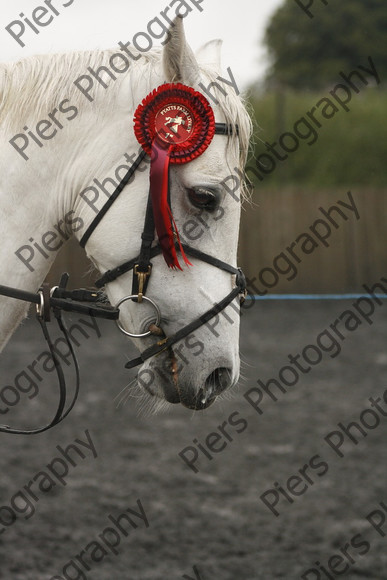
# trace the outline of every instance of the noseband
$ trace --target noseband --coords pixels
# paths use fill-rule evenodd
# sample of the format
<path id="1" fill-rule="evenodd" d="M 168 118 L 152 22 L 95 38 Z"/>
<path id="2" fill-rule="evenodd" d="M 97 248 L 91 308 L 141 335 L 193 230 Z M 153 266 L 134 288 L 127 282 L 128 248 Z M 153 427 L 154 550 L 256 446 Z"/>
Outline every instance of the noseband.
<path id="1" fill-rule="evenodd" d="M 156 303 L 145 295 L 152 270 L 152 264 L 151 259 L 163 252 L 160 244 L 154 245 L 155 230 L 153 209 L 149 193 L 143 231 L 141 237 L 141 243 L 140 252 L 138 256 L 104 273 L 95 283 L 96 287 L 100 288 L 133 270 L 133 278 L 131 294 L 121 299 L 116 307 L 129 300 L 140 303 L 144 300 L 151 304 L 155 310 L 156 315 L 155 326 L 159 327 L 161 316 L 160 311 Z M 242 270 L 182 242 L 181 246 L 186 254 L 191 257 L 202 261 L 229 273 L 235 277 L 235 286 L 232 291 L 208 310 L 171 336 L 165 336 L 155 344 L 143 351 L 140 356 L 126 363 L 125 368 L 132 368 L 141 364 L 148 359 L 170 348 L 177 342 L 208 322 L 223 310 L 238 296 L 244 298 L 246 290 L 246 281 Z M 80 245 L 84 247 L 92 234 L 107 212 L 134 174 L 146 155 L 145 150 L 141 152 L 116 189 L 89 226 L 80 241 Z M 223 123 L 215 123 L 215 134 L 229 136 L 233 134 L 233 126 Z M 117 319 L 118 328 L 127 335 L 133 338 L 142 338 L 153 334 L 151 330 L 141 334 L 131 333 L 124 329 Z M 238 135 L 238 127 L 235 130 Z"/>

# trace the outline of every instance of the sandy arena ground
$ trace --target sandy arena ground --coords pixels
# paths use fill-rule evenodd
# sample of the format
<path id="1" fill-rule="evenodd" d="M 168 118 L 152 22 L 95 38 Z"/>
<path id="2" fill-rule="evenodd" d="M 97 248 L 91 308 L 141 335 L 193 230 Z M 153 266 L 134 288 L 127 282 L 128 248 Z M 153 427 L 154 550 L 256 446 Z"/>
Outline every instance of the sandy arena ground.
<path id="1" fill-rule="evenodd" d="M 387 402 L 379 402 L 380 412 L 362 413 L 372 408 L 368 397 L 383 398 L 387 376 L 386 330 L 387 300 L 375 309 L 372 326 L 364 322 L 355 331 L 347 332 L 339 354 L 333 359 L 328 354 L 284 393 L 278 392 L 277 403 L 266 395 L 261 404 L 261 415 L 243 396 L 261 380 L 274 379 L 288 362 L 288 354 L 296 355 L 307 345 L 316 344 L 316 337 L 354 302 L 346 301 L 259 302 L 242 316 L 241 348 L 244 377 L 234 395 L 197 414 L 175 405 L 167 414 L 149 417 L 138 416 L 134 398 L 117 410 L 114 398 L 133 376 L 122 367 L 134 350 L 111 323 L 100 323 L 101 339 L 90 329 L 90 337 L 80 339 L 78 351 L 82 375 L 81 393 L 77 405 L 65 422 L 46 434 L 30 437 L 0 434 L 0 578 L 6 580 L 47 580 L 64 578 L 102 580 L 171 580 L 185 578 L 208 580 L 317 580 L 331 578 L 387 580 L 386 416 Z M 11 401 L 15 379 L 46 348 L 33 319 L 19 329 L 1 357 L 1 392 Z M 54 408 L 56 394 L 54 376 L 46 371 L 37 396 L 30 400 L 27 393 L 19 393 L 20 401 L 1 415 L 1 422 L 34 426 L 47 419 Z M 230 441 L 210 460 L 202 451 L 196 464 L 197 474 L 178 455 L 196 439 L 201 444 L 227 420 Z M 84 459 L 73 450 L 73 465 L 67 464 L 68 474 L 54 484 L 44 475 L 53 459 L 60 456 L 57 445 L 64 448 L 78 439 L 87 443 L 87 430 L 98 457 L 84 447 Z M 142 505 L 147 518 L 133 517 L 126 537 L 107 532 L 107 541 L 120 543 L 108 552 L 99 536 L 111 523 L 107 516 L 118 517 L 129 508 L 137 512 Z M 362 434 L 354 427 L 357 445 L 346 436 L 339 455 L 324 439 L 341 424 L 361 419 L 372 426 Z M 36 499 L 29 495 L 30 508 L 19 494 L 29 482 Z M 83 551 L 83 565 L 63 567 Z M 270 504 L 277 496 L 276 516 L 260 497 L 264 494 Z M 284 492 L 273 489 L 276 481 Z M 66 468 L 57 461 L 57 470 Z"/>

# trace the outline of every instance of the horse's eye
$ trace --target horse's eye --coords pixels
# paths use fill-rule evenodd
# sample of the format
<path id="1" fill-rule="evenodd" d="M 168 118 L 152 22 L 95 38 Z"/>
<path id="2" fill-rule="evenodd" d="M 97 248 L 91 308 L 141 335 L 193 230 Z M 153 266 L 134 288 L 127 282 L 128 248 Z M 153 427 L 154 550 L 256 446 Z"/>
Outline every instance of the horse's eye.
<path id="1" fill-rule="evenodd" d="M 196 187 L 188 190 L 188 195 L 189 199 L 193 206 L 199 209 L 204 209 L 208 211 L 213 211 L 217 208 L 218 204 L 218 197 L 215 192 L 203 187 Z"/>

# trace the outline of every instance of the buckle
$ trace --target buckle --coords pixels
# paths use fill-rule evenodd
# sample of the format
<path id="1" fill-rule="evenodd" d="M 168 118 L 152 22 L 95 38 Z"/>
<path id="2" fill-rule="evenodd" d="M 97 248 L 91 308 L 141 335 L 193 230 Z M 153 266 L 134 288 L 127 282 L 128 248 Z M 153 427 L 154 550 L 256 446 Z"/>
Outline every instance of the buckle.
<path id="1" fill-rule="evenodd" d="M 134 276 L 137 276 L 137 289 L 135 293 L 132 289 L 132 294 L 137 293 L 137 300 L 140 304 L 142 302 L 146 289 L 147 283 L 151 273 L 152 267 L 150 263 L 146 271 L 138 270 L 139 264 L 134 265 Z M 133 282 L 135 279 L 133 277 Z"/>
<path id="2" fill-rule="evenodd" d="M 37 316 L 45 322 L 49 322 L 51 320 L 50 311 L 50 288 L 48 284 L 44 283 L 40 289 L 38 293 L 40 297 L 40 304 L 37 304 L 36 307 Z"/>
<path id="3" fill-rule="evenodd" d="M 240 292 L 240 304 L 242 305 L 244 302 L 248 293 L 247 290 L 247 285 L 246 278 L 241 268 L 237 268 L 238 271 L 236 275 L 236 286 L 239 288 Z"/>

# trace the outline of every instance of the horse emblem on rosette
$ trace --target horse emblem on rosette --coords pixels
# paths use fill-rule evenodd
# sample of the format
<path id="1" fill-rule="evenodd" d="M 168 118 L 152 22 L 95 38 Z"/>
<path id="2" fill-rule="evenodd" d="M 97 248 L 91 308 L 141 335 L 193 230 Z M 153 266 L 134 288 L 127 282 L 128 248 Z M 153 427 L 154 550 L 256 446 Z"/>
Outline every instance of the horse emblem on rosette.
<path id="1" fill-rule="evenodd" d="M 91 315 L 115 319 L 120 329 L 134 341 L 140 352 L 139 356 L 126 364 L 128 368 L 139 367 L 136 383 L 145 402 L 155 410 L 167 403 L 180 403 L 193 410 L 206 409 L 223 392 L 237 383 L 239 375 L 239 303 L 245 292 L 245 279 L 236 262 L 241 200 L 244 194 L 243 173 L 251 131 L 251 122 L 242 101 L 232 88 L 227 94 L 216 89 L 216 80 L 220 70 L 220 41 L 208 42 L 195 56 L 185 40 L 182 17 L 177 17 L 170 27 L 170 38 L 161 51 L 152 51 L 131 62 L 127 72 L 113 82 L 96 85 L 91 106 L 73 84 L 68 98 L 78 116 L 32 157 L 27 164 L 6 145 L 22 111 L 28 118 L 22 122 L 33 124 L 34 113 L 54 104 L 62 84 L 89 67 L 102 71 L 107 60 L 115 57 L 112 51 L 38 58 L 30 71 L 38 80 L 51 76 L 52 94 L 43 93 L 38 81 L 27 86 L 18 107 L 7 104 L 7 96 L 12 96 L 21 75 L 8 70 L 7 85 L 2 87 L 2 105 L 7 117 L 2 124 L 2 170 L 0 188 L 3 210 L 11 204 L 15 213 L 13 220 L 5 220 L 13 242 L 2 247 L 4 268 L 2 279 L 16 288 L 2 286 L 1 338 L 4 345 L 27 309 L 20 300 L 36 302 L 43 329 L 52 308 L 59 320 L 62 310 L 88 311 Z M 63 213 L 73 216 L 67 232 L 75 235 L 100 273 L 96 292 L 67 291 L 64 282 L 50 292 L 39 288 L 55 256 L 36 256 L 35 268 L 27 273 L 12 250 L 22 243 L 26 230 L 33 240 L 40 239 L 63 219 Z M 68 414 L 61 396 L 60 409 L 49 426 L 57 423 Z M 203 83 L 214 88 L 214 102 L 210 103 L 201 90 Z M 106 294 L 112 307 L 98 303 L 101 289 Z M 128 399 L 134 387 L 131 383 L 121 394 L 121 400 Z M 12 227 L 18 216 L 23 220 L 23 232 Z M 132 164 L 117 167 L 124 152 Z M 41 212 L 42 190 L 45 194 L 45 213 Z M 28 212 L 23 204 L 26 188 L 28 192 Z"/>

